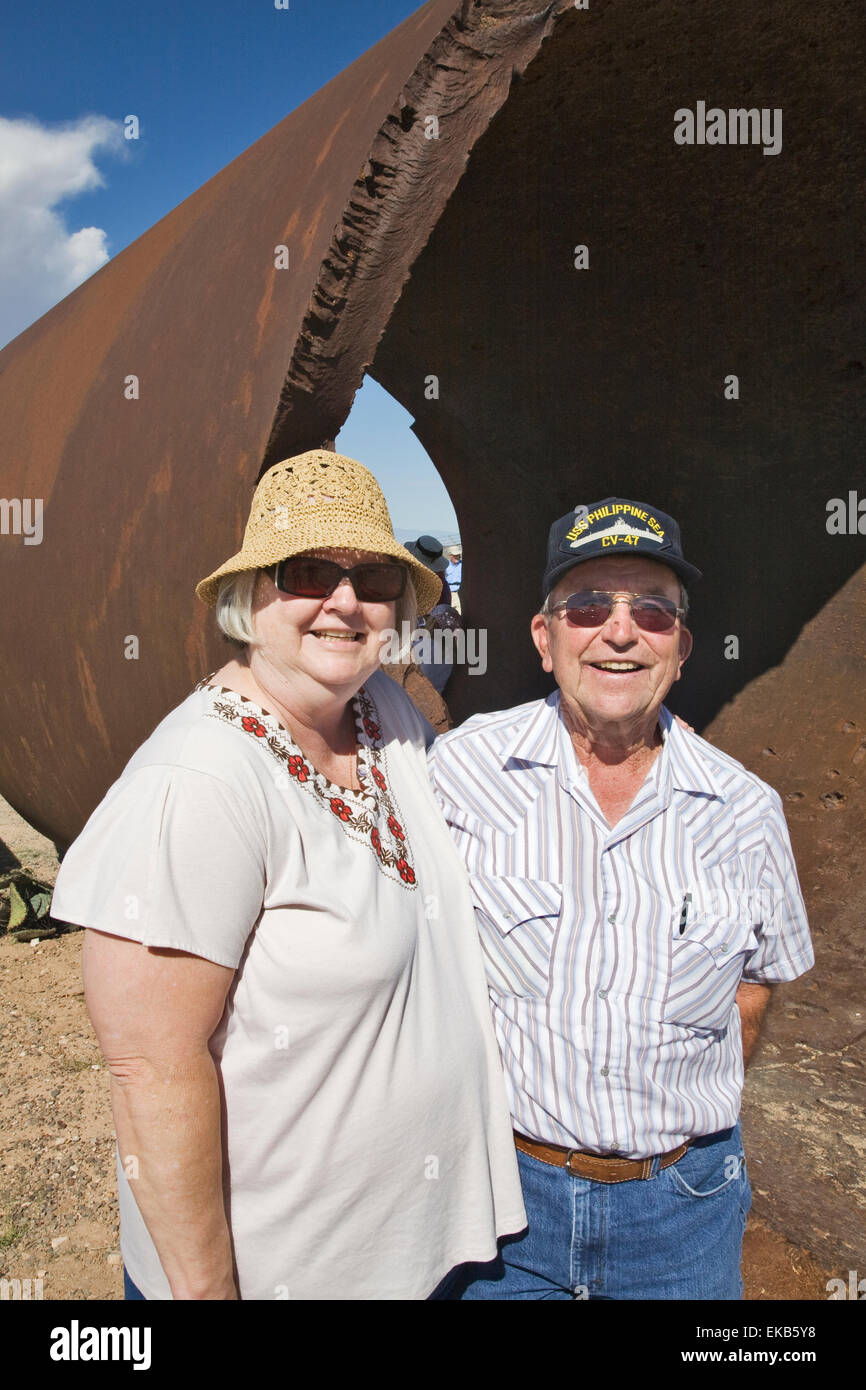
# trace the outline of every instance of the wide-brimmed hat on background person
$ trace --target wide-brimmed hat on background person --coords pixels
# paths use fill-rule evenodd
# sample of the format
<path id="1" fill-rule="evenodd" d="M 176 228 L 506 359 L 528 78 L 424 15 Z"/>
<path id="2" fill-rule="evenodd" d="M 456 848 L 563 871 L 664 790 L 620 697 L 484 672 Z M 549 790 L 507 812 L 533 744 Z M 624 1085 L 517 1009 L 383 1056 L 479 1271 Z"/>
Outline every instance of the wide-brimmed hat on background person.
<path id="1" fill-rule="evenodd" d="M 417 559 L 429 569 L 439 575 L 444 574 L 448 563 L 444 555 L 441 541 L 429 535 L 422 535 L 416 541 L 407 543 L 406 549 Z"/>

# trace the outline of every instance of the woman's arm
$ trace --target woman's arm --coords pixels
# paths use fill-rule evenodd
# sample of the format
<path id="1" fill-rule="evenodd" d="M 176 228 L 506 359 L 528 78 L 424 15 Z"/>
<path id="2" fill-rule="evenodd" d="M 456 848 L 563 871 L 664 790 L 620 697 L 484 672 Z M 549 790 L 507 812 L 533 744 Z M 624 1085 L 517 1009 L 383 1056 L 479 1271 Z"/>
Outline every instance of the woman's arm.
<path id="1" fill-rule="evenodd" d="M 176 1299 L 214 1300 L 237 1299 L 230 1237 L 223 1199 L 220 1095 L 216 1067 L 207 1045 L 220 1020 L 235 970 L 181 951 L 147 947 L 135 941 L 87 929 L 85 936 L 83 963 L 86 1005 L 111 1076 L 111 1097 L 121 1162 Z"/>

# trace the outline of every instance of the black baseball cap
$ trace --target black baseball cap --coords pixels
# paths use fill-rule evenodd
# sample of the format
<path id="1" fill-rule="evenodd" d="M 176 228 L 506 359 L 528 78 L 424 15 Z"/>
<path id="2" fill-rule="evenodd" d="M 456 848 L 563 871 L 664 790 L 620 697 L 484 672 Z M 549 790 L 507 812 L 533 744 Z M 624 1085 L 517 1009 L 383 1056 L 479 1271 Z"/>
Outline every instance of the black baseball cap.
<path id="1" fill-rule="evenodd" d="M 683 558 L 679 527 L 674 519 L 649 504 L 617 497 L 608 497 L 602 501 L 577 506 L 551 526 L 548 543 L 547 561 L 543 579 L 543 599 L 547 597 L 562 576 L 576 565 L 598 556 L 619 555 L 638 555 L 655 559 L 668 566 L 688 585 L 702 578 L 701 572 Z"/>

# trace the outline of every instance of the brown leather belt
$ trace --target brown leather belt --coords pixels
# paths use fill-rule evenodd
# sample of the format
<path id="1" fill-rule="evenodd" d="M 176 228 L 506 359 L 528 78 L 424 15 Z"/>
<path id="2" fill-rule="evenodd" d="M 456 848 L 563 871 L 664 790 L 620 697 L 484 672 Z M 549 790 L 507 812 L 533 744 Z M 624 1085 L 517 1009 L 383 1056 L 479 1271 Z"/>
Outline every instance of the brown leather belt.
<path id="1" fill-rule="evenodd" d="M 586 1178 L 603 1183 L 618 1183 L 639 1179 L 649 1179 L 653 1174 L 653 1167 L 657 1172 L 678 1162 L 685 1154 L 689 1146 L 687 1141 L 674 1150 L 661 1156 L 657 1162 L 652 1158 L 634 1160 L 592 1154 L 556 1145 L 537 1142 L 515 1131 L 514 1138 L 517 1149 L 549 1165 L 563 1168 L 572 1175 Z"/>

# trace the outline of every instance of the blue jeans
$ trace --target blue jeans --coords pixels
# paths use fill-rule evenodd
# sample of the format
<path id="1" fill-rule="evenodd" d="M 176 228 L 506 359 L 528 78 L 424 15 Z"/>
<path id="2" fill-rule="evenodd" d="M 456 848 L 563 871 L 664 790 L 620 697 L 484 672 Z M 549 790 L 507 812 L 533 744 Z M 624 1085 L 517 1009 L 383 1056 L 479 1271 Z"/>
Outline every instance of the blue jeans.
<path id="1" fill-rule="evenodd" d="M 460 1285 L 452 1297 L 466 1300 L 537 1299 L 678 1300 L 742 1299 L 740 1267 L 743 1234 L 751 1199 L 739 1124 L 732 1129 L 693 1141 L 684 1158 L 648 1179 L 608 1185 L 577 1177 L 518 1151 L 518 1159 L 529 1226 L 528 1233 L 502 1241 L 498 1258 L 488 1264 L 463 1265 Z"/>
<path id="2" fill-rule="evenodd" d="M 138 1300 L 147 1301 L 145 1297 L 131 1279 L 124 1264 L 123 1270 L 124 1284 L 124 1301 Z"/>

